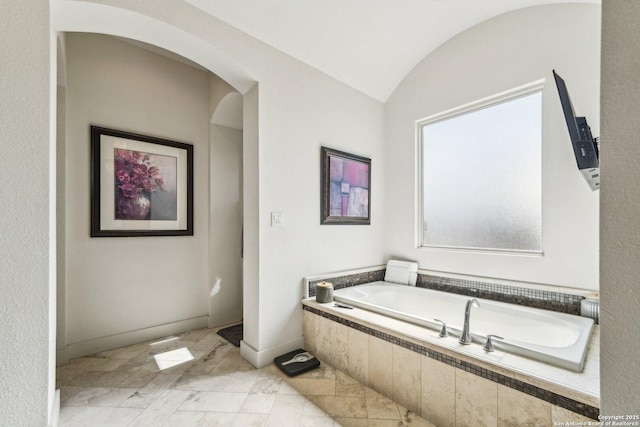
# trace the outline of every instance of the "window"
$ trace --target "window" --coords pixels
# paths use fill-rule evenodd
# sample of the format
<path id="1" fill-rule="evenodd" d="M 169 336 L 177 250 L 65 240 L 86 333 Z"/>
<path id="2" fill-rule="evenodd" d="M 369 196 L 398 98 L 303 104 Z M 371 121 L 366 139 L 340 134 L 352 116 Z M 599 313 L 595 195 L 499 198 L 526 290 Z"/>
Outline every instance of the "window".
<path id="1" fill-rule="evenodd" d="M 420 189 L 419 238 L 420 246 L 542 253 L 541 191 L 542 103 L 542 81 L 532 84 L 418 121 L 418 152 L 420 167 Z"/>

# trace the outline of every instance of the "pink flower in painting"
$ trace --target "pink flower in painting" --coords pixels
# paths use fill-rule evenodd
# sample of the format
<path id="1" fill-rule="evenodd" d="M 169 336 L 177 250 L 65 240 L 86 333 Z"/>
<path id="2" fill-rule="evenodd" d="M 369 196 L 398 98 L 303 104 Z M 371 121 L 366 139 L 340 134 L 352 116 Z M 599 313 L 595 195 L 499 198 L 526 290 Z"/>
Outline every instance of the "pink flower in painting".
<path id="1" fill-rule="evenodd" d="M 116 218 L 120 219 L 143 219 L 148 214 L 151 205 L 152 193 L 157 192 L 159 187 L 164 192 L 165 179 L 161 176 L 157 157 L 152 154 L 137 151 L 121 149 L 114 149 L 114 167 Z"/>
<path id="2" fill-rule="evenodd" d="M 116 172 L 116 179 L 118 183 L 124 184 L 129 183 L 130 179 L 130 177 L 127 171 L 121 169 Z"/>
<path id="3" fill-rule="evenodd" d="M 141 186 L 142 184 L 142 189 L 147 192 L 151 192 L 155 191 L 156 187 L 156 183 L 154 179 L 151 177 L 149 177 L 142 180 Z"/>
<path id="4" fill-rule="evenodd" d="M 137 162 L 136 158 L 131 150 L 117 149 L 115 151 L 115 156 L 116 160 L 120 159 L 126 162 L 131 163 L 135 163 Z"/>
<path id="5" fill-rule="evenodd" d="M 154 162 L 154 156 L 147 153 L 130 150 L 120 149 L 114 149 L 114 165 L 116 189 L 121 189 L 121 194 L 127 197 L 134 197 L 135 194 L 140 194 L 147 193 L 146 197 L 165 184 L 165 180 L 160 174 L 160 169 Z"/>
<path id="6" fill-rule="evenodd" d="M 138 163 L 133 165 L 132 164 L 131 172 L 132 170 L 133 174 L 137 176 L 142 178 L 146 178 L 148 175 L 148 170 L 147 165 L 146 165 L 142 163 Z"/>
<path id="7" fill-rule="evenodd" d="M 135 197 L 137 193 L 137 189 L 135 185 L 133 184 L 128 183 L 120 186 L 120 189 L 123 195 L 130 198 Z"/>

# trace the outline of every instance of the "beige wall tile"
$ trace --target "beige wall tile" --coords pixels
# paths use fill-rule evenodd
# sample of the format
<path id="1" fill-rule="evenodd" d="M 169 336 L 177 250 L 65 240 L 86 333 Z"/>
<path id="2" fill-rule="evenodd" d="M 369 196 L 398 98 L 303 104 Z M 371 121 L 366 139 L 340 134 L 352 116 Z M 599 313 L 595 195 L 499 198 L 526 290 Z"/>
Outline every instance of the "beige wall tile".
<path id="1" fill-rule="evenodd" d="M 348 328 L 349 353 L 348 358 L 348 373 L 355 379 L 364 384 L 369 384 L 369 354 L 368 335 L 362 332 L 352 328 Z"/>
<path id="2" fill-rule="evenodd" d="M 555 405 L 551 405 L 551 419 L 552 423 L 565 423 L 569 422 L 582 423 L 594 422 L 596 421 L 586 417 L 568 410 Z"/>
<path id="3" fill-rule="evenodd" d="M 455 406 L 456 402 L 455 387 L 455 368 L 446 364 L 430 358 L 426 356 L 421 356 L 422 368 L 422 417 L 440 427 L 455 427 Z"/>
<path id="4" fill-rule="evenodd" d="M 399 346 L 393 344 L 393 400 L 416 414 L 421 414 L 421 355 L 417 353 Z"/>
<path id="5" fill-rule="evenodd" d="M 526 427 L 534 427 L 551 425 L 551 404 L 542 400 L 508 387 L 498 384 L 498 427 L 515 427 L 519 426 Z"/>
<path id="6" fill-rule="evenodd" d="M 461 427 L 493 427 L 497 426 L 497 383 L 491 381 L 459 369 L 455 369 L 456 377 L 455 383 L 456 391 L 456 426 Z"/>
<path id="7" fill-rule="evenodd" d="M 303 309 L 303 328 L 304 346 L 307 351 L 315 355 L 316 351 L 316 319 L 318 316 Z"/>
<path id="8" fill-rule="evenodd" d="M 392 344 L 372 336 L 368 336 L 369 358 L 368 356 L 369 366 L 369 385 L 378 392 L 390 398 L 393 398 L 393 372 L 392 365 L 393 361 Z"/>
<path id="9" fill-rule="evenodd" d="M 316 338 L 316 356 L 320 359 L 327 362 L 331 361 L 331 323 L 335 323 L 325 318 L 320 316 L 316 316 L 316 330 L 315 334 Z"/>
<path id="10" fill-rule="evenodd" d="M 335 368 L 344 372 L 348 372 L 349 349 L 348 330 L 349 328 L 336 322 L 330 322 L 331 334 L 330 362 Z"/>

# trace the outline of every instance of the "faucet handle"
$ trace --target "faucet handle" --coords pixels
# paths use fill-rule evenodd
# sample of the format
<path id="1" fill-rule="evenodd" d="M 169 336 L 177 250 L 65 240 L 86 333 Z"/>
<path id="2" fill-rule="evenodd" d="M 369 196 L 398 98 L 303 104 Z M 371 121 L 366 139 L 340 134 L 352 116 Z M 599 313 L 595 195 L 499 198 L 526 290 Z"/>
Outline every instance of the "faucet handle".
<path id="1" fill-rule="evenodd" d="M 492 338 L 504 339 L 503 337 L 496 335 L 488 335 L 487 338 L 486 342 L 483 348 L 484 350 L 488 352 L 492 352 L 496 350 L 495 349 L 492 342 Z"/>
<path id="2" fill-rule="evenodd" d="M 435 319 L 433 320 L 442 324 L 442 327 L 439 336 L 442 337 L 448 337 L 449 335 L 446 324 L 444 321 L 437 319 Z"/>

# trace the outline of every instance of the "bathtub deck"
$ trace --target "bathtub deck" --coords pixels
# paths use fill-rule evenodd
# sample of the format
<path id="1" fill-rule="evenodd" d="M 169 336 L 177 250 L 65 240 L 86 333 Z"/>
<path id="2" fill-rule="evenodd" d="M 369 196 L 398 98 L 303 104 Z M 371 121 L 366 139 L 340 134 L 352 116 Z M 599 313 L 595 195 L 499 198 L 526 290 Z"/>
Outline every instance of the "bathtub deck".
<path id="1" fill-rule="evenodd" d="M 333 303 L 321 304 L 316 302 L 314 298 L 303 299 L 304 305 L 323 312 L 352 321 L 385 334 L 396 336 L 402 339 L 514 379 L 585 404 L 596 408 L 600 408 L 599 375 L 599 325 L 594 325 L 583 372 L 577 373 L 496 349 L 494 353 L 487 353 L 482 348 L 482 343 L 474 343 L 470 345 L 460 345 L 457 337 L 440 338 L 436 331 L 391 318 L 359 308 L 347 309 L 334 307 Z"/>

